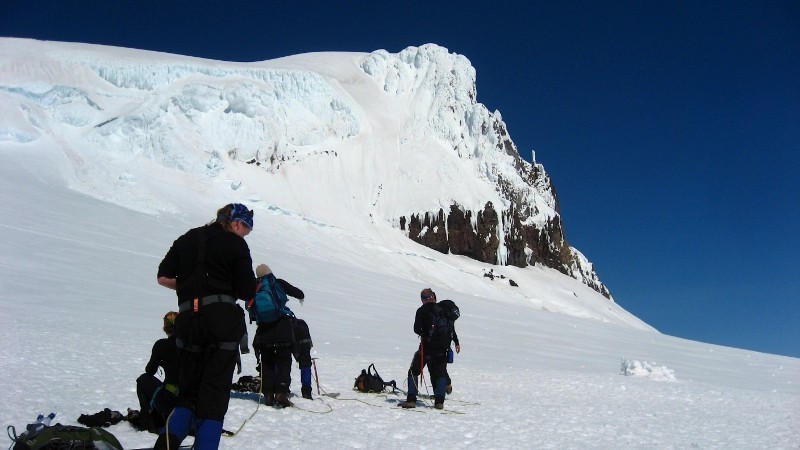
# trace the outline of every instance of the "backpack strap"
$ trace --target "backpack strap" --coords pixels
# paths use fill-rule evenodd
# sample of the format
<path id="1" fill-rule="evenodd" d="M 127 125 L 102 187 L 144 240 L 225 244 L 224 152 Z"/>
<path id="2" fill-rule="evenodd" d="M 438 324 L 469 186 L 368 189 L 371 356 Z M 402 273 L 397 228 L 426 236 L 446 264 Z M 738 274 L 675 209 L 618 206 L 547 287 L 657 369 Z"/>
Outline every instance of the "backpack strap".
<path id="1" fill-rule="evenodd" d="M 198 313 L 201 307 L 205 305 L 206 299 L 204 295 L 208 289 L 209 283 L 208 275 L 205 269 L 205 254 L 207 241 L 225 231 L 216 231 L 209 229 L 210 225 L 206 225 L 198 229 L 198 248 L 195 272 L 199 277 L 202 282 L 201 284 L 200 291 L 196 293 L 197 297 L 193 299 L 190 304 L 193 312 Z"/>
<path id="2" fill-rule="evenodd" d="M 277 279 L 275 279 L 274 274 L 272 274 L 273 280 L 269 280 L 269 286 L 271 293 L 271 298 L 275 307 L 276 311 L 281 312 L 283 311 L 283 307 L 278 304 L 278 294 L 275 285 L 277 283 Z"/>
<path id="3" fill-rule="evenodd" d="M 377 370 L 374 365 L 374 363 L 371 363 L 367 370 L 368 374 L 378 376 L 380 379 L 380 375 L 379 375 Z"/>
<path id="4" fill-rule="evenodd" d="M 199 296 L 195 298 L 192 301 L 191 307 L 194 313 L 199 313 L 200 301 L 207 287 L 207 276 L 205 270 L 205 260 L 206 236 L 205 229 L 206 231 L 206 226 L 199 228 L 198 247 L 197 257 L 195 273 L 201 277 L 202 281 L 202 291 L 196 294 Z"/>
<path id="5" fill-rule="evenodd" d="M 366 374 L 377 377 L 382 383 L 384 387 L 392 386 L 393 392 L 397 389 L 395 380 L 387 381 L 383 381 L 382 377 L 379 374 L 373 363 L 368 367 Z M 362 374 L 364 371 L 362 368 Z"/>

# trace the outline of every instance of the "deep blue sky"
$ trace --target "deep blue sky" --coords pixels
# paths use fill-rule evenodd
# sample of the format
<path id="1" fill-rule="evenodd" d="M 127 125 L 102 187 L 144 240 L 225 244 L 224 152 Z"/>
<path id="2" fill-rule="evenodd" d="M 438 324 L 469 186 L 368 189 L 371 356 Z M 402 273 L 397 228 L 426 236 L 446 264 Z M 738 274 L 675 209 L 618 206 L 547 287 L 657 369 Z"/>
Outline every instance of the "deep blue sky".
<path id="1" fill-rule="evenodd" d="M 664 333 L 710 343 L 800 357 L 800 45 L 800 2 L 795 0 L 713 1 L 470 1 L 218 1 L 0 1 L 0 35 L 113 45 L 233 61 L 255 61 L 314 51 L 397 51 L 433 42 L 467 57 L 477 70 L 478 101 L 502 114 L 512 138 L 527 160 L 532 149 L 554 181 L 569 242 L 589 258 L 619 304 Z"/>

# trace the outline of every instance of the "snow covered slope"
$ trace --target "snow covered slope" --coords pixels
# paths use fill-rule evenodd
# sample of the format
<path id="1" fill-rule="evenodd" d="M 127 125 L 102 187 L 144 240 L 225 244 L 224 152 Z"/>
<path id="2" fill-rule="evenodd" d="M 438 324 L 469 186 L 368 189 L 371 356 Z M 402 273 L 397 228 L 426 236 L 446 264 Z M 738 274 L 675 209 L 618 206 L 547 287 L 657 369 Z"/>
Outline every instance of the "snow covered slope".
<path id="1" fill-rule="evenodd" d="M 583 284 L 550 268 L 494 268 L 518 281 L 521 287 L 513 290 L 504 280 L 481 277 L 485 265 L 466 258 L 440 254 L 387 232 L 384 239 L 357 235 L 291 211 L 256 202 L 255 230 L 247 238 L 256 262 L 266 262 L 281 276 L 305 290 L 306 302 L 291 308 L 311 325 L 321 390 L 342 393 L 337 399 L 322 397 L 312 401 L 295 398 L 298 408 L 279 410 L 261 407 L 234 438 L 223 438 L 222 448 L 621 448 L 796 448 L 800 438 L 800 360 L 687 341 L 658 334 Z M 67 158 L 46 148 L 16 144 L 0 146 L 0 318 L 0 342 L 5 353 L 0 363 L 0 423 L 21 428 L 40 412 L 56 411 L 61 423 L 74 424 L 80 414 L 137 407 L 134 380 L 143 371 L 153 341 L 161 336 L 161 315 L 176 307 L 174 293 L 155 284 L 156 266 L 176 236 L 214 216 L 213 190 L 198 193 L 167 177 L 154 179 L 148 189 L 173 189 L 180 211 L 155 214 L 132 210 L 67 189 L 60 172 Z M 460 305 L 463 317 L 456 323 L 463 349 L 449 369 L 456 388 L 442 415 L 429 408 L 410 413 L 394 406 L 403 396 L 374 396 L 351 391 L 355 376 L 373 362 L 384 377 L 400 383 L 418 341 L 411 328 L 420 290 L 428 285 Z M 235 432 L 257 408 L 252 396 L 235 395 L 224 425 Z M 128 449 L 152 445 L 154 438 L 123 423 L 110 429 Z M 244 374 L 256 374 L 253 354 L 244 356 Z"/>
<path id="2" fill-rule="evenodd" d="M 540 263 L 576 278 L 611 299 L 588 259 L 570 247 L 563 234 L 557 200 L 549 177 L 541 165 L 521 159 L 498 112 L 491 113 L 477 101 L 474 69 L 466 58 L 431 44 L 392 54 L 385 52 L 308 54 L 255 63 L 231 63 L 110 47 L 2 38 L 0 45 L 1 72 L 0 92 L 5 120 L 0 127 L 0 136 L 6 142 L 27 143 L 52 138 L 52 147 L 66 154 L 71 188 L 140 211 L 177 211 L 180 200 L 170 189 L 158 190 L 136 181 L 151 177 L 154 171 L 186 179 L 191 189 L 225 191 L 225 195 L 266 200 L 280 208 L 300 212 L 319 221 L 367 236 L 377 227 L 391 227 L 432 248 L 496 264 L 521 267 Z"/>

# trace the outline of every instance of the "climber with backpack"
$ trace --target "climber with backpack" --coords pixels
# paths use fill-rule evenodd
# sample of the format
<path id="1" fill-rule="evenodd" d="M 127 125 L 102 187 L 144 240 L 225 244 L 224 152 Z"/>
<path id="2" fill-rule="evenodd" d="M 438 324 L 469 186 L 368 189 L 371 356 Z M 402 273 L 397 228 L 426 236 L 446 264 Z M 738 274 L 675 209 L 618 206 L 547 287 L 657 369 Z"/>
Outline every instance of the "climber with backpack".
<path id="1" fill-rule="evenodd" d="M 419 389 L 418 378 L 426 364 L 434 391 L 434 408 L 443 410 L 445 396 L 452 391 L 452 384 L 447 370 L 447 366 L 451 352 L 451 342 L 455 344 L 455 353 L 460 353 L 461 349 L 458 337 L 455 330 L 454 322 L 460 315 L 458 308 L 450 299 L 437 303 L 436 294 L 429 288 L 425 288 L 420 295 L 422 305 L 417 309 L 413 328 L 415 333 L 420 337 L 420 344 L 412 359 L 411 365 L 408 371 L 408 389 L 406 401 L 398 405 L 404 408 L 415 408 Z"/>
<path id="2" fill-rule="evenodd" d="M 294 327 L 295 320 L 294 313 L 285 305 L 288 301 L 287 295 L 303 301 L 304 292 L 282 279 L 277 279 L 267 264 L 261 264 L 255 269 L 258 278 L 255 296 L 247 305 L 251 321 L 257 322 L 257 329 L 253 344 L 259 364 L 259 370 L 261 377 L 261 390 L 267 405 L 283 408 L 293 406 L 288 397 L 291 374 L 292 353 L 295 344 Z M 310 396 L 310 365 L 309 363 L 308 390 Z"/>

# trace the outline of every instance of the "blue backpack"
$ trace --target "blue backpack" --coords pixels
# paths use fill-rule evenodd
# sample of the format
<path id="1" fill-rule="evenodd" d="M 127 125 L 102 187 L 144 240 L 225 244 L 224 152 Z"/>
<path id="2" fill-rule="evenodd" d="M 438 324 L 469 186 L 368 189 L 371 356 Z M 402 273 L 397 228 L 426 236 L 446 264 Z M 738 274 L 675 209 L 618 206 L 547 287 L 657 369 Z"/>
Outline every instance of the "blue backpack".
<path id="1" fill-rule="evenodd" d="M 294 313 L 286 306 L 288 299 L 286 294 L 274 275 L 270 273 L 259 280 L 256 291 L 256 295 L 247 306 L 251 322 L 254 321 L 258 324 L 269 324 L 275 322 L 284 316 L 289 316 L 294 317 Z"/>

